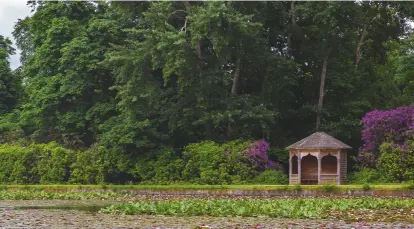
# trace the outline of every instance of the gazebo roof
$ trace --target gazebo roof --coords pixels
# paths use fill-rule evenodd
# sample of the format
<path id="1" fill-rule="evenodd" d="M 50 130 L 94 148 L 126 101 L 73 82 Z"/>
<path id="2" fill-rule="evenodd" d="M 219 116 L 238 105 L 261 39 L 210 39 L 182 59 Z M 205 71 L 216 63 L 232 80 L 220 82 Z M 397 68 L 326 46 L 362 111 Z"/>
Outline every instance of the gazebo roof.
<path id="1" fill-rule="evenodd" d="M 311 135 L 287 147 L 287 149 L 350 149 L 353 148 L 344 143 L 327 134 L 323 132 L 316 132 Z"/>

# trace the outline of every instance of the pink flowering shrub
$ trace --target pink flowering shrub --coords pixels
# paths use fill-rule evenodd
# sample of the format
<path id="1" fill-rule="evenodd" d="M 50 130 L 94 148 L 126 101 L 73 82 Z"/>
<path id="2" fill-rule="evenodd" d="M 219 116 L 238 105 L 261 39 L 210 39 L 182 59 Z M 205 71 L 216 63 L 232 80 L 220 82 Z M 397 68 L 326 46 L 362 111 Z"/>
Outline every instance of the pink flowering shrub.
<path id="1" fill-rule="evenodd" d="M 412 140 L 414 135 L 414 105 L 409 106 L 402 106 L 395 109 L 387 110 L 386 111 L 376 110 L 366 113 L 361 122 L 363 126 L 362 137 L 364 144 L 360 152 L 358 159 L 360 163 L 367 165 L 373 166 L 380 155 L 380 145 L 386 142 L 392 143 L 394 147 L 397 147 L 401 149 L 405 152 L 408 148 L 407 147 Z"/>
<path id="2" fill-rule="evenodd" d="M 263 139 L 255 141 L 250 145 L 250 146 L 245 149 L 249 162 L 251 162 L 254 166 L 255 167 L 260 170 L 268 169 L 278 167 L 280 167 L 280 164 L 269 159 L 268 151 L 269 149 L 269 143 L 267 142 Z"/>

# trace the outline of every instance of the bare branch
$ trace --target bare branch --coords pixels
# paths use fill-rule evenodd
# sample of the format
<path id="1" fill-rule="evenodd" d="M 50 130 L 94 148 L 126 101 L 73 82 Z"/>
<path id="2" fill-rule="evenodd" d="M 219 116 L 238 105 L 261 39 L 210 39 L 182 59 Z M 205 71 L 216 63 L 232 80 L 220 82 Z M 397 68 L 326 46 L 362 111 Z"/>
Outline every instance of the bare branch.
<path id="1" fill-rule="evenodd" d="M 184 25 L 180 30 L 181 31 L 187 32 L 186 31 L 187 21 L 188 21 L 186 18 Z"/>
<path id="2" fill-rule="evenodd" d="M 184 10 L 177 10 L 173 12 L 172 12 L 170 16 L 169 15 L 168 19 L 176 13 L 179 12 L 183 12 L 187 14 L 188 14 L 188 12 Z"/>

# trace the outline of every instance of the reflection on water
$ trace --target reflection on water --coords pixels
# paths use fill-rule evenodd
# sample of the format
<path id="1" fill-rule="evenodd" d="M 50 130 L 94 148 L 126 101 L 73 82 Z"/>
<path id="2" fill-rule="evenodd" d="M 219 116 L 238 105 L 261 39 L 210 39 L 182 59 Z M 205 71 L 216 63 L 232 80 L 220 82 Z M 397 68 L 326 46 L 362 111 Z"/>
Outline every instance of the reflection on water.
<path id="1" fill-rule="evenodd" d="M 107 205 L 71 205 L 58 205 L 54 206 L 19 206 L 12 208 L 15 210 L 20 210 L 35 209 L 54 210 L 70 210 L 83 211 L 92 213 L 96 213 L 97 212 L 103 208 L 109 206 Z"/>

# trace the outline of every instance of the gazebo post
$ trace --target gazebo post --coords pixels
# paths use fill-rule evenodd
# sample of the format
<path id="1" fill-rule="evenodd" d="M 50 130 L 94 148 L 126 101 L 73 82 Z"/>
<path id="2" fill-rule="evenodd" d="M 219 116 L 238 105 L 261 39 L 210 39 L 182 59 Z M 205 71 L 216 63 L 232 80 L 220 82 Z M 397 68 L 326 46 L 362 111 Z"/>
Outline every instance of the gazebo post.
<path id="1" fill-rule="evenodd" d="M 289 152 L 289 184 L 291 184 L 292 170 L 292 152 Z"/>
<path id="2" fill-rule="evenodd" d="M 320 149 L 319 152 L 317 156 L 318 166 L 318 184 L 321 184 L 321 158 Z"/>
<path id="3" fill-rule="evenodd" d="M 338 150 L 337 157 L 337 184 L 340 185 L 341 183 L 341 162 L 340 164 L 341 158 L 341 150 Z"/>
<path id="4" fill-rule="evenodd" d="M 298 156 L 298 184 L 301 184 L 301 162 L 302 156 L 301 158 L 301 154 L 299 151 Z"/>

